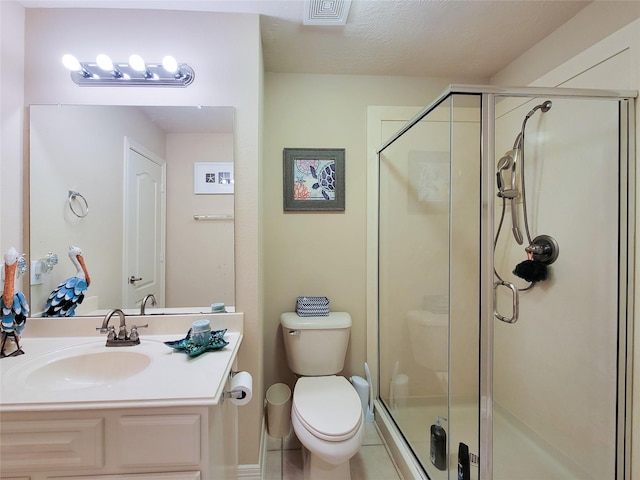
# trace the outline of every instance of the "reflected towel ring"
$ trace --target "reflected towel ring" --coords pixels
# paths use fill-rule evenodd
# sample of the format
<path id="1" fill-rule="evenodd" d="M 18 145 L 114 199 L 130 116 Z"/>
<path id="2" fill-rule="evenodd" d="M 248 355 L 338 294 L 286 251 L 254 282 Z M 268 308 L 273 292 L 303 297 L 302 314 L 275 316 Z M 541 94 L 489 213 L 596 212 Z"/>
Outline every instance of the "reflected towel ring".
<path id="1" fill-rule="evenodd" d="M 87 216 L 89 212 L 88 202 L 79 192 L 68 190 L 68 203 L 71 210 L 73 214 L 79 218 L 83 218 Z M 79 209 L 80 214 L 74 208 L 73 201 L 76 200 L 80 206 Z M 79 198 L 83 201 L 81 202 L 76 198 Z M 83 208 L 82 203 L 85 203 Z"/>

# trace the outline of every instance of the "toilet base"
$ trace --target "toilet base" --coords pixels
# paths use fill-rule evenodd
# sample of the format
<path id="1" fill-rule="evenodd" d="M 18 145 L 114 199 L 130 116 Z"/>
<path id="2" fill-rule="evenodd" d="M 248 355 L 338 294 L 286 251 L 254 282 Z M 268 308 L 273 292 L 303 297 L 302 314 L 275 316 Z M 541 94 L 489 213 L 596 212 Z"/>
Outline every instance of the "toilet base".
<path id="1" fill-rule="evenodd" d="M 313 455 L 304 445 L 302 448 L 303 464 L 303 480 L 351 480 L 350 469 L 350 460 L 337 465 L 330 464 L 316 455 Z"/>

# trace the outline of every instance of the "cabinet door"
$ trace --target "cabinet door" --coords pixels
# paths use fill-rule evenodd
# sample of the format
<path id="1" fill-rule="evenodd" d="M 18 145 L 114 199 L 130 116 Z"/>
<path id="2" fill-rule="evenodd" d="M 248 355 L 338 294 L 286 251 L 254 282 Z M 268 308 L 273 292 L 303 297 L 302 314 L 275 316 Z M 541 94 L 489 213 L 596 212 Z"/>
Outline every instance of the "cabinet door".
<path id="1" fill-rule="evenodd" d="M 188 466 L 199 466 L 202 457 L 201 450 L 201 439 L 203 432 L 201 415 L 197 414 L 186 413 L 180 414 L 146 415 L 128 415 L 119 417 L 117 423 L 117 439 L 118 465 L 123 468 L 137 467 Z"/>
<path id="2" fill-rule="evenodd" d="M 3 475 L 12 472 L 25 472 L 61 470 L 67 469 L 100 468 L 104 463 L 104 418 L 89 418 L 85 419 L 3 421 L 0 439 L 0 457 Z"/>

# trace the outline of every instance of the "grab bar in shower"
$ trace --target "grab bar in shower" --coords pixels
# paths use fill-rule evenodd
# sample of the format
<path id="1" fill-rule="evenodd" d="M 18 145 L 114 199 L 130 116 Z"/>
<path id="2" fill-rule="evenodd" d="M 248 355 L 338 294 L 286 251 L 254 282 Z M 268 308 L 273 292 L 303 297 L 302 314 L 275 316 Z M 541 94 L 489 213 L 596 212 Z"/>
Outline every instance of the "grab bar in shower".
<path id="1" fill-rule="evenodd" d="M 514 323 L 518 320 L 519 314 L 519 296 L 517 287 L 513 284 L 506 281 L 494 282 L 494 293 L 493 297 L 494 307 L 494 316 L 498 319 L 506 323 Z M 504 286 L 510 289 L 512 293 L 512 313 L 511 317 L 506 317 L 502 315 L 498 312 L 497 299 L 497 291 L 500 286 Z"/>

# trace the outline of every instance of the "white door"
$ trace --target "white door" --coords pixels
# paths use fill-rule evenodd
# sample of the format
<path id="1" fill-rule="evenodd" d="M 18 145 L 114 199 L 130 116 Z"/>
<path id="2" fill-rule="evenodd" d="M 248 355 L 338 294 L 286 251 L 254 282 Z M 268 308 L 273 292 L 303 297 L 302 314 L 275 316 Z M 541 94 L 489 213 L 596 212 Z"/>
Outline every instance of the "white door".
<path id="1" fill-rule="evenodd" d="M 125 138 L 125 209 L 123 285 L 123 296 L 124 308 L 138 308 L 145 295 L 154 294 L 159 306 L 164 306 L 165 292 L 165 160 L 152 153 L 129 138 Z"/>

